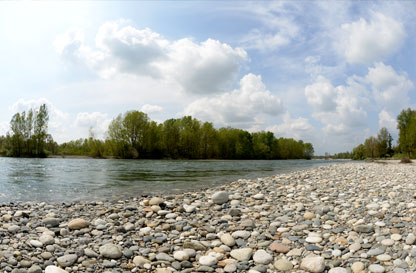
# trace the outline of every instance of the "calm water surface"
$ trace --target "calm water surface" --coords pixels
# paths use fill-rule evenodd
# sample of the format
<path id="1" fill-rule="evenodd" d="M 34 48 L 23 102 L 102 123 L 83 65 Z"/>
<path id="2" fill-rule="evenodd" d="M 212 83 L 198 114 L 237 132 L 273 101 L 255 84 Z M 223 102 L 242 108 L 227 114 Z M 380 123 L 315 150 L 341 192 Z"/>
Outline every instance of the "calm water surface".
<path id="1" fill-rule="evenodd" d="M 265 161 L 239 160 L 235 161 L 215 160 L 182 161 L 160 160 L 113 160 L 52 158 L 48 159 L 28 159 L 0 158 L 0 202 L 19 201 L 45 201 L 52 202 L 59 201 L 119 199 L 123 199 L 139 195 L 159 192 L 167 192 L 172 193 L 214 186 L 234 181 L 241 178 L 254 178 L 261 177 L 335 163 L 340 161 L 324 160 L 309 160 Z"/>

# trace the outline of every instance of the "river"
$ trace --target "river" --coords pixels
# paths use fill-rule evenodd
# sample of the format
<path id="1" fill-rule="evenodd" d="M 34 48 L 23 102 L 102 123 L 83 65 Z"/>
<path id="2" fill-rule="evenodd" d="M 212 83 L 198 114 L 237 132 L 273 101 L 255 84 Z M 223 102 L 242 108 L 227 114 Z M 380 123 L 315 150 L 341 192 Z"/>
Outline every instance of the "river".
<path id="1" fill-rule="evenodd" d="M 205 160 L 151 160 L 75 159 L 55 158 L 39 159 L 17 158 L 0 158 L 0 202 L 35 201 L 58 202 L 66 202 L 82 200 L 109 200 L 124 199 L 146 194 L 169 193 L 174 193 L 216 186 L 243 178 L 254 178 L 266 176 L 340 162 L 332 160 Z"/>

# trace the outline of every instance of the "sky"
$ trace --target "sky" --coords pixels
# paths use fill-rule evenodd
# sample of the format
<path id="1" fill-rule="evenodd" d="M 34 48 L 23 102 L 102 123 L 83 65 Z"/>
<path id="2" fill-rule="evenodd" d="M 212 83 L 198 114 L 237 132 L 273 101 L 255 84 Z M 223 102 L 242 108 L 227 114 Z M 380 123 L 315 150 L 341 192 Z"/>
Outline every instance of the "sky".
<path id="1" fill-rule="evenodd" d="M 49 131 L 58 143 L 88 136 L 90 127 L 98 137 L 104 138 L 109 122 L 119 114 L 131 110 L 147 112 L 149 118 L 158 122 L 187 115 L 213 123 L 216 128 L 227 126 L 244 129 L 251 132 L 265 130 L 273 132 L 276 137 L 288 137 L 313 143 L 316 155 L 349 151 L 385 126 L 397 140 L 396 118 L 402 109 L 416 108 L 415 84 L 416 80 L 416 26 L 414 22 L 416 11 L 416 1 L 205 1 L 17 1 L 0 3 L 0 134 L 8 133 L 10 119 L 14 114 L 46 103 L 50 113 Z"/>

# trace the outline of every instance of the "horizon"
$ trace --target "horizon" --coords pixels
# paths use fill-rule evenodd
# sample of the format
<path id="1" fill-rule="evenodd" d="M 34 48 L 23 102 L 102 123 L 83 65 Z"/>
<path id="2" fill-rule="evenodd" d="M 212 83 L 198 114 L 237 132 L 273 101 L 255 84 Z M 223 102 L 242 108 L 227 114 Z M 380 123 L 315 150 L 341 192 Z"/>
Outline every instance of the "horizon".
<path id="1" fill-rule="evenodd" d="M 1 70 L 0 135 L 6 135 L 11 117 L 16 113 L 46 104 L 50 114 L 49 132 L 58 143 L 88 137 L 90 127 L 101 139 L 113 118 L 130 110 L 146 112 L 150 119 L 159 122 L 169 119 L 190 115 L 198 120 L 212 122 L 216 128 L 229 126 L 250 131 L 272 131 L 276 137 L 292 138 L 313 144 L 316 156 L 349 151 L 370 136 L 376 135 L 382 127 L 386 127 L 397 142 L 396 116 L 405 108 L 416 108 L 415 84 L 416 77 L 414 51 L 416 43 L 416 26 L 412 24 L 416 6 L 415 2 L 300 1 L 252 2 L 169 2 L 59 2 L 38 1 L 34 2 L 0 2 L 0 33 L 3 41 L 0 47 L 3 53 Z"/>

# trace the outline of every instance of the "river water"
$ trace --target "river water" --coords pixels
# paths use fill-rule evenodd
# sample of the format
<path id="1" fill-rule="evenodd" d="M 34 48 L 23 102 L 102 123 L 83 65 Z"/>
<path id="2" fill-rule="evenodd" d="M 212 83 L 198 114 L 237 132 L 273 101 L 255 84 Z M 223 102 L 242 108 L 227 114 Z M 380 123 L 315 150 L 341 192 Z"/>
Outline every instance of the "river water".
<path id="1" fill-rule="evenodd" d="M 254 178 L 261 177 L 335 163 L 340 161 L 326 160 L 239 160 L 232 161 L 222 160 L 132 160 L 53 158 L 42 159 L 0 158 L 0 202 L 34 201 L 58 202 L 84 200 L 108 200 L 125 199 L 144 194 L 167 193 L 173 193 L 210 187 L 234 181 L 243 178 Z"/>

